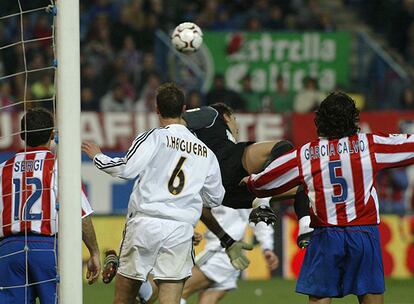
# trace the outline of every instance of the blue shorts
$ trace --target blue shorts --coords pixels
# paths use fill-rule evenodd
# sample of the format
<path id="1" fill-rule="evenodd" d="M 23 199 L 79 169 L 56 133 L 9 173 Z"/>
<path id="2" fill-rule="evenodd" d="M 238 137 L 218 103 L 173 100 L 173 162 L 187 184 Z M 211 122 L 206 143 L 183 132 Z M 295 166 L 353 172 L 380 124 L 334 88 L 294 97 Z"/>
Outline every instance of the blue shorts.
<path id="1" fill-rule="evenodd" d="M 0 241 L 0 287 L 6 287 L 0 290 L 0 304 L 21 303 L 35 303 L 35 299 L 38 297 L 41 303 L 56 303 L 56 296 L 57 292 L 56 288 L 57 264 L 57 250 L 54 237 L 46 236 L 28 236 L 27 264 L 26 262 L 25 237 L 20 235 L 16 236 L 9 236 Z M 26 287 L 26 272 L 27 274 L 28 285 Z M 17 287 L 10 288 L 12 285 Z"/>
<path id="2" fill-rule="evenodd" d="M 349 294 L 359 295 L 370 294 L 382 294 L 385 290 L 384 277 L 379 232 L 377 225 L 371 225 L 369 226 L 327 227 L 320 227 L 316 228 L 313 234 L 304 259 L 296 287 L 296 292 L 323 298 L 326 297 L 343 297 Z"/>

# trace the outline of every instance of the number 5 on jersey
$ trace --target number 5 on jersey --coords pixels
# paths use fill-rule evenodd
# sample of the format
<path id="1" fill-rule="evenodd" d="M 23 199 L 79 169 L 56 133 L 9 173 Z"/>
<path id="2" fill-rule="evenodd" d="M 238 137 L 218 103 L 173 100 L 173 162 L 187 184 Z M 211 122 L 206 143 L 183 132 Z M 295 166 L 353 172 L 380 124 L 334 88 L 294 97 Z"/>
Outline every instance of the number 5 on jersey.
<path id="1" fill-rule="evenodd" d="M 333 187 L 335 185 L 339 186 L 341 190 L 341 194 L 337 195 L 332 195 L 332 201 L 334 204 L 337 203 L 341 203 L 345 202 L 348 196 L 348 187 L 347 182 L 344 177 L 339 175 L 337 169 L 341 168 L 341 162 L 342 161 L 339 160 L 335 161 L 330 161 L 329 164 L 329 169 L 330 181 Z"/>
<path id="2" fill-rule="evenodd" d="M 187 158 L 182 156 L 179 160 L 173 171 L 173 172 L 168 182 L 168 189 L 170 193 L 174 195 L 178 195 L 183 189 L 185 182 L 185 175 L 183 171 L 182 172 L 182 167 Z M 178 184 L 177 186 L 176 179 L 178 179 Z"/>

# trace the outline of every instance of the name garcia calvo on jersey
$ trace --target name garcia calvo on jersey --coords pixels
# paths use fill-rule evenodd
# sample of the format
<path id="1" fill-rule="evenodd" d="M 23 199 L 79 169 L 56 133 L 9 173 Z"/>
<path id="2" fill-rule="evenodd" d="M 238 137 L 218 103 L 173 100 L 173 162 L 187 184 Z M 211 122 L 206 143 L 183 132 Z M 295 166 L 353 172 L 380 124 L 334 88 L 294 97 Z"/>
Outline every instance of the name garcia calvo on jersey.
<path id="1" fill-rule="evenodd" d="M 306 160 L 312 160 L 317 159 L 321 157 L 330 157 L 338 155 L 345 154 L 343 153 L 353 154 L 365 151 L 366 147 L 364 141 L 360 140 L 353 140 L 349 142 L 347 141 L 343 142 L 331 143 L 327 142 L 326 144 L 322 144 L 317 146 L 304 149 L 304 156 Z"/>
<path id="2" fill-rule="evenodd" d="M 193 153 L 193 154 L 198 156 L 207 157 L 208 150 L 206 146 L 202 145 L 197 142 L 187 141 L 178 137 L 168 136 L 166 136 L 166 141 L 167 139 L 166 146 L 169 148 L 182 151 L 183 152 L 187 152 L 188 154 Z"/>

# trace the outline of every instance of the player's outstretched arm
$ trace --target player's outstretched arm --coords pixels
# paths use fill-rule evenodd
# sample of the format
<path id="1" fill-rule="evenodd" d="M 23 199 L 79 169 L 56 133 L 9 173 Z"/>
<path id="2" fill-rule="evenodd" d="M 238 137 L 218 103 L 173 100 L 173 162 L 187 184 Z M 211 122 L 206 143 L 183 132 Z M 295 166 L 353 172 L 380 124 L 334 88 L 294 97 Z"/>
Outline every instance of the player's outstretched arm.
<path id="1" fill-rule="evenodd" d="M 92 284 L 96 282 L 99 276 L 101 269 L 100 255 L 99 248 L 97 243 L 96 236 L 93 224 L 91 220 L 90 216 L 82 218 L 82 237 L 83 241 L 88 249 L 90 254 L 87 264 L 87 270 L 86 277 L 88 281 L 88 284 Z"/>

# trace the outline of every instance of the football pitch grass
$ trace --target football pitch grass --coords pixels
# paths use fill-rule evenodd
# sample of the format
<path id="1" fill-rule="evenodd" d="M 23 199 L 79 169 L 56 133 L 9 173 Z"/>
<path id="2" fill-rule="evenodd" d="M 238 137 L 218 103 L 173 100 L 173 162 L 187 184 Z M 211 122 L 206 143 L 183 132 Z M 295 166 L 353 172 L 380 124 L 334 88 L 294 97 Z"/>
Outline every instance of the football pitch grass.
<path id="1" fill-rule="evenodd" d="M 288 304 L 307 303 L 307 297 L 294 293 L 295 281 L 278 279 L 273 279 L 266 281 L 239 281 L 239 287 L 236 291 L 230 292 L 225 297 L 220 303 L 225 304 Z M 386 283 L 385 304 L 414 304 L 414 279 L 403 280 L 387 279 Z M 84 284 L 84 304 L 101 304 L 112 303 L 113 297 L 113 282 L 107 286 L 101 282 L 91 286 Z M 357 298 L 353 296 L 349 296 L 343 299 L 333 299 L 332 304 L 354 304 L 358 303 Z M 188 304 L 193 304 L 197 303 L 195 295 L 188 300 Z"/>

